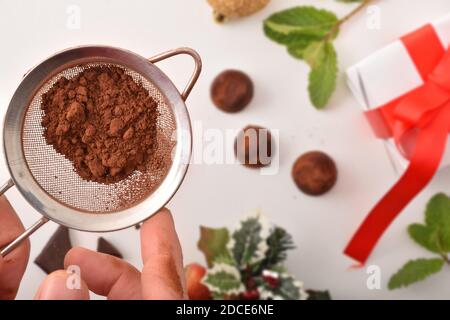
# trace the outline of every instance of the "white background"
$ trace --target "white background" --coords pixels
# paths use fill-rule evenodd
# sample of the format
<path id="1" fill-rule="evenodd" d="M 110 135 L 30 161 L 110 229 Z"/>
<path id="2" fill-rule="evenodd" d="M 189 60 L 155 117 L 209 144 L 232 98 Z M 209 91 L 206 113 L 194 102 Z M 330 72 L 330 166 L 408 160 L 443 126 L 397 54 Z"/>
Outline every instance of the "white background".
<path id="1" fill-rule="evenodd" d="M 373 137 L 356 102 L 349 91 L 341 74 L 338 89 L 326 111 L 318 112 L 310 104 L 306 91 L 308 67 L 302 62 L 291 58 L 282 47 L 268 40 L 262 32 L 262 20 L 273 12 L 296 5 L 310 4 L 334 10 L 341 16 L 352 9 L 352 5 L 338 3 L 333 0 L 275 0 L 261 12 L 249 18 L 225 25 L 217 25 L 212 21 L 210 9 L 205 0 L 123 1 L 113 0 L 91 1 L 14 1 L 0 0 L 0 107 L 3 114 L 23 74 L 46 57 L 67 47 L 85 44 L 104 44 L 125 48 L 145 56 L 151 56 L 165 50 L 181 46 L 191 46 L 200 52 L 204 63 L 204 71 L 187 104 L 193 121 L 201 120 L 204 128 L 240 128 L 250 123 L 258 124 L 280 130 L 280 172 L 273 176 L 262 176 L 257 172 L 235 165 L 192 165 L 183 185 L 169 205 L 174 214 L 185 257 L 185 263 L 205 261 L 196 247 L 200 224 L 213 227 L 234 226 L 240 217 L 258 207 L 273 221 L 292 233 L 298 248 L 290 253 L 287 264 L 290 271 L 303 281 L 308 288 L 329 289 L 335 299 L 450 299 L 450 268 L 424 282 L 403 290 L 389 292 L 386 288 L 389 276 L 409 259 L 429 256 L 426 252 L 411 242 L 405 230 L 408 224 L 422 221 L 424 208 L 428 199 L 437 192 L 450 192 L 450 170 L 442 171 L 428 188 L 408 207 L 384 236 L 368 263 L 380 266 L 382 273 L 382 290 L 367 290 L 365 269 L 351 270 L 352 261 L 342 254 L 345 245 L 368 211 L 397 178 L 389 162 L 382 144 Z M 366 28 L 367 15 L 362 14 L 345 25 L 336 43 L 342 70 L 407 32 L 450 11 L 450 2 L 446 0 L 380 0 L 382 30 L 370 30 Z M 314 149 L 324 150 L 334 157 L 339 167 L 339 182 L 332 192 L 322 198 L 310 198 L 300 193 L 290 179 L 291 165 L 301 153 Z M 240 68 L 252 76 L 256 87 L 255 97 L 248 109 L 237 115 L 227 115 L 214 108 L 209 97 L 209 85 L 216 74 L 227 68 Z M 57 226 L 51 222 L 32 237 L 31 259 L 17 298 L 26 299 L 31 298 L 45 274 L 32 262 Z M 140 266 L 138 232 L 132 229 L 103 235 L 125 253 L 126 260 Z M 184 87 L 193 65 L 187 58 L 177 58 L 161 64 L 161 68 L 172 78 L 178 87 Z M 27 227 L 40 216 L 19 196 L 16 190 L 10 190 L 8 196 Z M 67 7 L 73 3 L 81 8 L 81 30 L 67 29 Z M 95 248 L 97 235 L 77 232 L 71 232 L 72 244 Z M 0 169 L 1 181 L 9 178 L 6 167 L 3 163 Z"/>

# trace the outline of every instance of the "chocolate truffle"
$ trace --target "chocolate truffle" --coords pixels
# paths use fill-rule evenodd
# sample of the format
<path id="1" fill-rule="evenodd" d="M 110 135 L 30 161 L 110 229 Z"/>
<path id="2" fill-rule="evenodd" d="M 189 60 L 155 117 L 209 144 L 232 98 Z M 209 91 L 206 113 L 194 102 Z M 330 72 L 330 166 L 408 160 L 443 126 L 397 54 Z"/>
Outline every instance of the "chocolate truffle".
<path id="1" fill-rule="evenodd" d="M 238 134 L 235 140 L 234 149 L 237 160 L 244 165 L 251 168 L 259 168 L 270 165 L 272 154 L 272 137 L 269 130 L 259 126 L 249 125 L 241 130 Z"/>
<path id="2" fill-rule="evenodd" d="M 211 98 L 214 104 L 221 110 L 228 113 L 236 113 L 241 111 L 249 104 L 253 97 L 254 88 L 253 83 L 249 76 L 242 72 L 237 70 L 226 70 L 218 75 L 213 82 L 211 88 Z"/>
<path id="3" fill-rule="evenodd" d="M 317 151 L 313 151 L 305 154 L 298 158 L 293 167 L 292 174 L 294 181 L 300 190 L 306 194 L 314 196 L 319 196 L 324 194 L 331 190 L 337 181 L 337 169 L 335 163 L 327 154 Z"/>

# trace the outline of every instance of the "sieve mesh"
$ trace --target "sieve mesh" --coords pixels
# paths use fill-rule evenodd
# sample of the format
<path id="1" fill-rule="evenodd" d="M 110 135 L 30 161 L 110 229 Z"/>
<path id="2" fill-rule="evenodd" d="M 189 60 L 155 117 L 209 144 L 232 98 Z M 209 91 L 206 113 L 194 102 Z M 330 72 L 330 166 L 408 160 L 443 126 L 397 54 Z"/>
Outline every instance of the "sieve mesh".
<path id="1" fill-rule="evenodd" d="M 25 160 L 30 171 L 36 181 L 46 193 L 63 204 L 81 211 L 93 213 L 107 213 L 120 211 L 134 206 L 145 199 L 154 192 L 165 178 L 172 164 L 171 155 L 176 143 L 173 139 L 173 134 L 176 129 L 176 123 L 171 109 L 161 92 L 146 78 L 139 73 L 118 64 L 96 62 L 79 65 L 65 69 L 49 80 L 40 88 L 32 100 L 26 112 L 22 133 L 22 143 Z M 157 125 L 157 131 L 155 152 L 148 163 L 145 172 L 135 172 L 126 179 L 114 184 L 102 184 L 84 180 L 76 173 L 73 164 L 50 145 L 48 145 L 44 137 L 44 129 L 41 124 L 44 113 L 41 109 L 42 97 L 61 77 L 72 78 L 87 69 L 100 66 L 113 66 L 123 69 L 125 73 L 131 76 L 137 84 L 141 84 L 149 93 L 157 103 L 159 113 Z"/>

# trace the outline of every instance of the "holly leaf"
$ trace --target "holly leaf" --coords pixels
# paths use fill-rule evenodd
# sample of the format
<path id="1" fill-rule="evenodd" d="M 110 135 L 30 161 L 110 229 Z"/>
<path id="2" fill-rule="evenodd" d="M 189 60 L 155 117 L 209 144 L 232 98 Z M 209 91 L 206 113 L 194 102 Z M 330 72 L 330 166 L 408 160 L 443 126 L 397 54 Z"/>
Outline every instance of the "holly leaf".
<path id="1" fill-rule="evenodd" d="M 229 244 L 229 248 L 238 266 L 244 268 L 250 264 L 261 261 L 264 257 L 267 250 L 267 245 L 266 241 L 269 234 L 269 224 L 266 219 L 258 213 L 249 216 L 240 222 L 240 224 L 236 230 L 232 233 L 231 240 Z"/>
<path id="2" fill-rule="evenodd" d="M 239 271 L 236 267 L 226 264 L 216 263 L 212 268 L 207 270 L 205 277 L 203 277 L 202 282 L 214 295 L 224 296 L 225 295 L 237 295 L 245 290 L 244 286 L 241 280 L 241 276 Z"/>
<path id="3" fill-rule="evenodd" d="M 428 250 L 435 253 L 441 253 L 441 251 L 437 239 L 436 231 L 429 227 L 424 225 L 418 224 L 413 224 L 408 227 L 408 232 L 410 236 L 415 242 L 423 247 Z"/>
<path id="4" fill-rule="evenodd" d="M 392 290 L 408 286 L 412 284 L 417 282 L 422 281 L 428 277 L 440 271 L 444 264 L 444 260 L 440 258 L 433 259 L 420 259 L 411 261 L 406 264 L 395 274 L 391 278 L 388 284 L 389 289 Z"/>
<path id="5" fill-rule="evenodd" d="M 200 228 L 200 238 L 198 242 L 198 248 L 202 251 L 205 256 L 206 261 L 208 266 L 212 267 L 214 260 L 218 257 L 225 257 L 229 256 L 227 246 L 229 239 L 229 231 L 225 228 L 215 229 L 202 226 Z"/>
<path id="6" fill-rule="evenodd" d="M 278 274 L 278 282 L 276 286 L 273 286 L 267 283 L 263 280 L 259 280 L 260 285 L 258 288 L 259 293 L 262 300 L 266 300 L 270 299 L 275 300 L 304 300 L 308 299 L 308 294 L 304 289 L 302 283 L 298 281 L 292 276 L 288 274 Z"/>
<path id="7" fill-rule="evenodd" d="M 295 248 L 291 235 L 287 233 L 284 229 L 279 227 L 275 227 L 271 232 L 271 233 L 267 240 L 268 250 L 267 250 L 265 259 L 263 260 L 261 264 L 264 269 L 268 269 L 272 268 L 285 261 L 287 257 L 287 251 Z"/>
<path id="8" fill-rule="evenodd" d="M 309 84 L 308 88 L 311 101 L 317 109 L 321 109 L 325 107 L 336 87 L 337 76 L 338 72 L 337 61 L 337 55 L 332 43 L 328 41 L 321 43 L 312 43 L 305 51 L 305 60 L 309 62 L 312 67 L 309 77 Z"/>
<path id="9" fill-rule="evenodd" d="M 308 6 L 299 6 L 278 12 L 268 17 L 264 22 L 264 29 L 266 36 L 279 43 L 288 45 L 298 41 L 305 36 L 320 39 L 329 33 L 335 26 L 338 22 L 338 18 L 333 12 Z"/>

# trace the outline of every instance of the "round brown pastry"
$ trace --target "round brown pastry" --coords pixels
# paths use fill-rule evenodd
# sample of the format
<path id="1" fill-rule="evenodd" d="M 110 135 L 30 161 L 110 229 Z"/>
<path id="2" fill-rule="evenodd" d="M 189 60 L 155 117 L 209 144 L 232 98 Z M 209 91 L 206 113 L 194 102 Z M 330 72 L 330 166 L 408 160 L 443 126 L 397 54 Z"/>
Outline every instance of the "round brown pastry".
<path id="1" fill-rule="evenodd" d="M 248 16 L 264 8 L 271 0 L 207 0 L 214 10 L 214 14 L 215 20 L 219 22 L 223 22 L 230 19 Z"/>
<path id="2" fill-rule="evenodd" d="M 239 132 L 235 140 L 234 149 L 237 160 L 244 165 L 251 168 L 261 168 L 270 165 L 273 150 L 272 149 L 272 137 L 268 129 L 254 125 L 248 125 Z"/>
<path id="3" fill-rule="evenodd" d="M 292 172 L 292 176 L 294 181 L 300 190 L 306 194 L 314 196 L 319 196 L 324 194 L 331 190 L 337 181 L 337 169 L 335 163 L 332 158 L 323 152 L 315 151 L 304 154 L 299 158 L 298 158 L 293 167 Z"/>
<path id="4" fill-rule="evenodd" d="M 249 76 L 242 72 L 237 70 L 226 70 L 218 75 L 213 82 L 211 88 L 211 98 L 216 107 L 225 112 L 232 113 L 236 113 L 241 111 L 249 104 L 253 97 L 254 88 L 253 83 Z"/>

